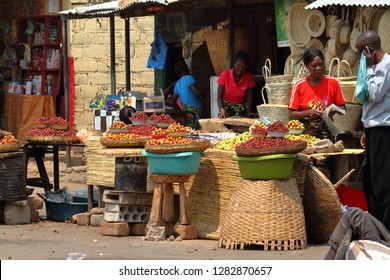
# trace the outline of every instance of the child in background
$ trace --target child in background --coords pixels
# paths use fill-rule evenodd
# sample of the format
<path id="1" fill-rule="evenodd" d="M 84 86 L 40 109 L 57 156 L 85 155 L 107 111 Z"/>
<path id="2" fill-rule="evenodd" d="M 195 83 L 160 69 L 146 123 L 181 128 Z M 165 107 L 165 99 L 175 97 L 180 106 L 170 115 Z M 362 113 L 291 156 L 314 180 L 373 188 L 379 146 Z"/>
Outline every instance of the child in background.
<path id="1" fill-rule="evenodd" d="M 175 109 L 180 110 L 179 106 L 176 103 L 178 98 L 180 98 L 180 102 L 182 106 L 181 110 L 185 110 L 190 112 L 187 117 L 186 125 L 199 129 L 199 125 L 198 120 L 200 119 L 202 111 L 202 93 L 196 86 L 196 82 L 193 76 L 191 75 L 187 65 L 184 60 L 180 60 L 174 65 L 175 73 L 181 78 L 175 83 L 174 87 L 173 94 L 170 105 Z"/>

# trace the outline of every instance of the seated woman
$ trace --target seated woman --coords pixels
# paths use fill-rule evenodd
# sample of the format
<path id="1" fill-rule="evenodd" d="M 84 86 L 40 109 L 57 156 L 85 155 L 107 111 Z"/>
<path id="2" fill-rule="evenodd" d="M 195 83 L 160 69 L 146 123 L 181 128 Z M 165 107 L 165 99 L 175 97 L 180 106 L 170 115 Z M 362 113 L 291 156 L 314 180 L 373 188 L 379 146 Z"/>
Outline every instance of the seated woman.
<path id="1" fill-rule="evenodd" d="M 345 99 L 342 93 L 338 80 L 333 77 L 324 75 L 325 64 L 324 63 L 324 57 L 320 49 L 310 48 L 305 50 L 300 60 L 303 60 L 304 64 L 309 71 L 309 76 L 303 78 L 295 82 L 291 90 L 288 108 L 289 110 L 288 115 L 291 120 L 294 119 L 299 120 L 305 124 L 305 133 L 315 136 L 322 139 L 330 137 L 330 134 L 325 123 L 321 118 L 322 115 L 327 106 L 334 104 L 345 109 Z M 329 113 L 331 116 L 335 114 L 335 110 L 332 109 Z"/>
<path id="2" fill-rule="evenodd" d="M 217 99 L 219 111 L 219 118 L 225 118 L 233 116 L 256 116 L 257 114 L 251 112 L 253 101 L 253 89 L 255 85 L 254 77 L 247 69 L 249 62 L 249 56 L 247 53 L 240 51 L 235 54 L 233 60 L 233 68 L 225 70 L 221 73 L 217 81 L 218 83 L 218 91 Z"/>
<path id="3" fill-rule="evenodd" d="M 175 88 L 173 88 L 173 94 L 169 105 L 171 105 L 174 109 L 179 110 L 185 110 L 189 112 L 186 116 L 186 125 L 196 128 L 200 128 L 198 120 L 201 118 L 202 110 L 202 102 L 203 98 L 202 93 L 196 85 L 195 79 L 190 73 L 188 66 L 184 60 L 181 60 L 175 63 L 174 68 L 176 73 L 180 78 L 175 84 L 170 86 Z M 180 100 L 181 108 L 177 103 L 179 98 Z"/>

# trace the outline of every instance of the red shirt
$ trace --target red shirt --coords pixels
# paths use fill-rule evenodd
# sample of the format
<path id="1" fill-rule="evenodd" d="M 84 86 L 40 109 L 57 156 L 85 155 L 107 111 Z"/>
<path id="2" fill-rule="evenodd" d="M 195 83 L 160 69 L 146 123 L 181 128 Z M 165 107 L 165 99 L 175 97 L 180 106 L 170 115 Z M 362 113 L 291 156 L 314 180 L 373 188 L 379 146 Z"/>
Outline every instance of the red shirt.
<path id="1" fill-rule="evenodd" d="M 290 99 L 288 109 L 300 111 L 311 109 L 307 105 L 314 104 L 322 104 L 324 110 L 328 105 L 334 104 L 340 106 L 345 104 L 345 99 L 340 87 L 339 83 L 337 79 L 331 76 L 326 76 L 324 74 L 321 83 L 315 86 L 311 85 L 307 77 L 301 79 L 296 82 L 293 86 L 290 93 Z"/>
<path id="2" fill-rule="evenodd" d="M 233 75 L 233 68 L 229 69 L 223 71 L 220 75 L 217 81 L 221 85 L 225 87 L 225 90 L 223 98 L 226 101 L 235 104 L 241 104 L 245 102 L 247 89 L 250 88 L 255 87 L 255 83 L 253 75 L 249 72 L 245 72 L 241 78 L 238 84 L 235 83 Z"/>

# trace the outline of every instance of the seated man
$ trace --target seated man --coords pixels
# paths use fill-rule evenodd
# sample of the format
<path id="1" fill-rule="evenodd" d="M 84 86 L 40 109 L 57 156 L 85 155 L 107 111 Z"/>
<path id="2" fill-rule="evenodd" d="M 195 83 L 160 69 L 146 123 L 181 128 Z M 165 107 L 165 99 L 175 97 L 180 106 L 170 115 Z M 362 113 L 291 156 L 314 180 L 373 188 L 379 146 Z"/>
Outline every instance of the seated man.
<path id="1" fill-rule="evenodd" d="M 339 260 L 344 259 L 349 245 L 353 240 L 368 240 L 377 242 L 390 248 L 390 233 L 382 223 L 368 213 L 359 208 L 351 207 L 343 215 L 333 232 L 328 243 L 331 247 L 325 257 L 324 260 Z"/>

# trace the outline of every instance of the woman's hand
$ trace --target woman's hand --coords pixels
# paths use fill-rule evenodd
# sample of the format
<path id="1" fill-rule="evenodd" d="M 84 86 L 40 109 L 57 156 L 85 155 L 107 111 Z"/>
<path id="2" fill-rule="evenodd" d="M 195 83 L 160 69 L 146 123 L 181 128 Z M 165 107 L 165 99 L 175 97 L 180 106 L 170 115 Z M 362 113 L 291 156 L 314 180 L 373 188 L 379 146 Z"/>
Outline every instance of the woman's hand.
<path id="1" fill-rule="evenodd" d="M 308 111 L 308 115 L 311 119 L 315 119 L 321 117 L 323 113 L 323 111 L 315 109 L 308 109 L 310 110 L 306 110 Z"/>
<path id="2" fill-rule="evenodd" d="M 219 118 L 227 118 L 228 116 L 224 108 L 220 108 L 219 111 L 218 119 Z"/>

